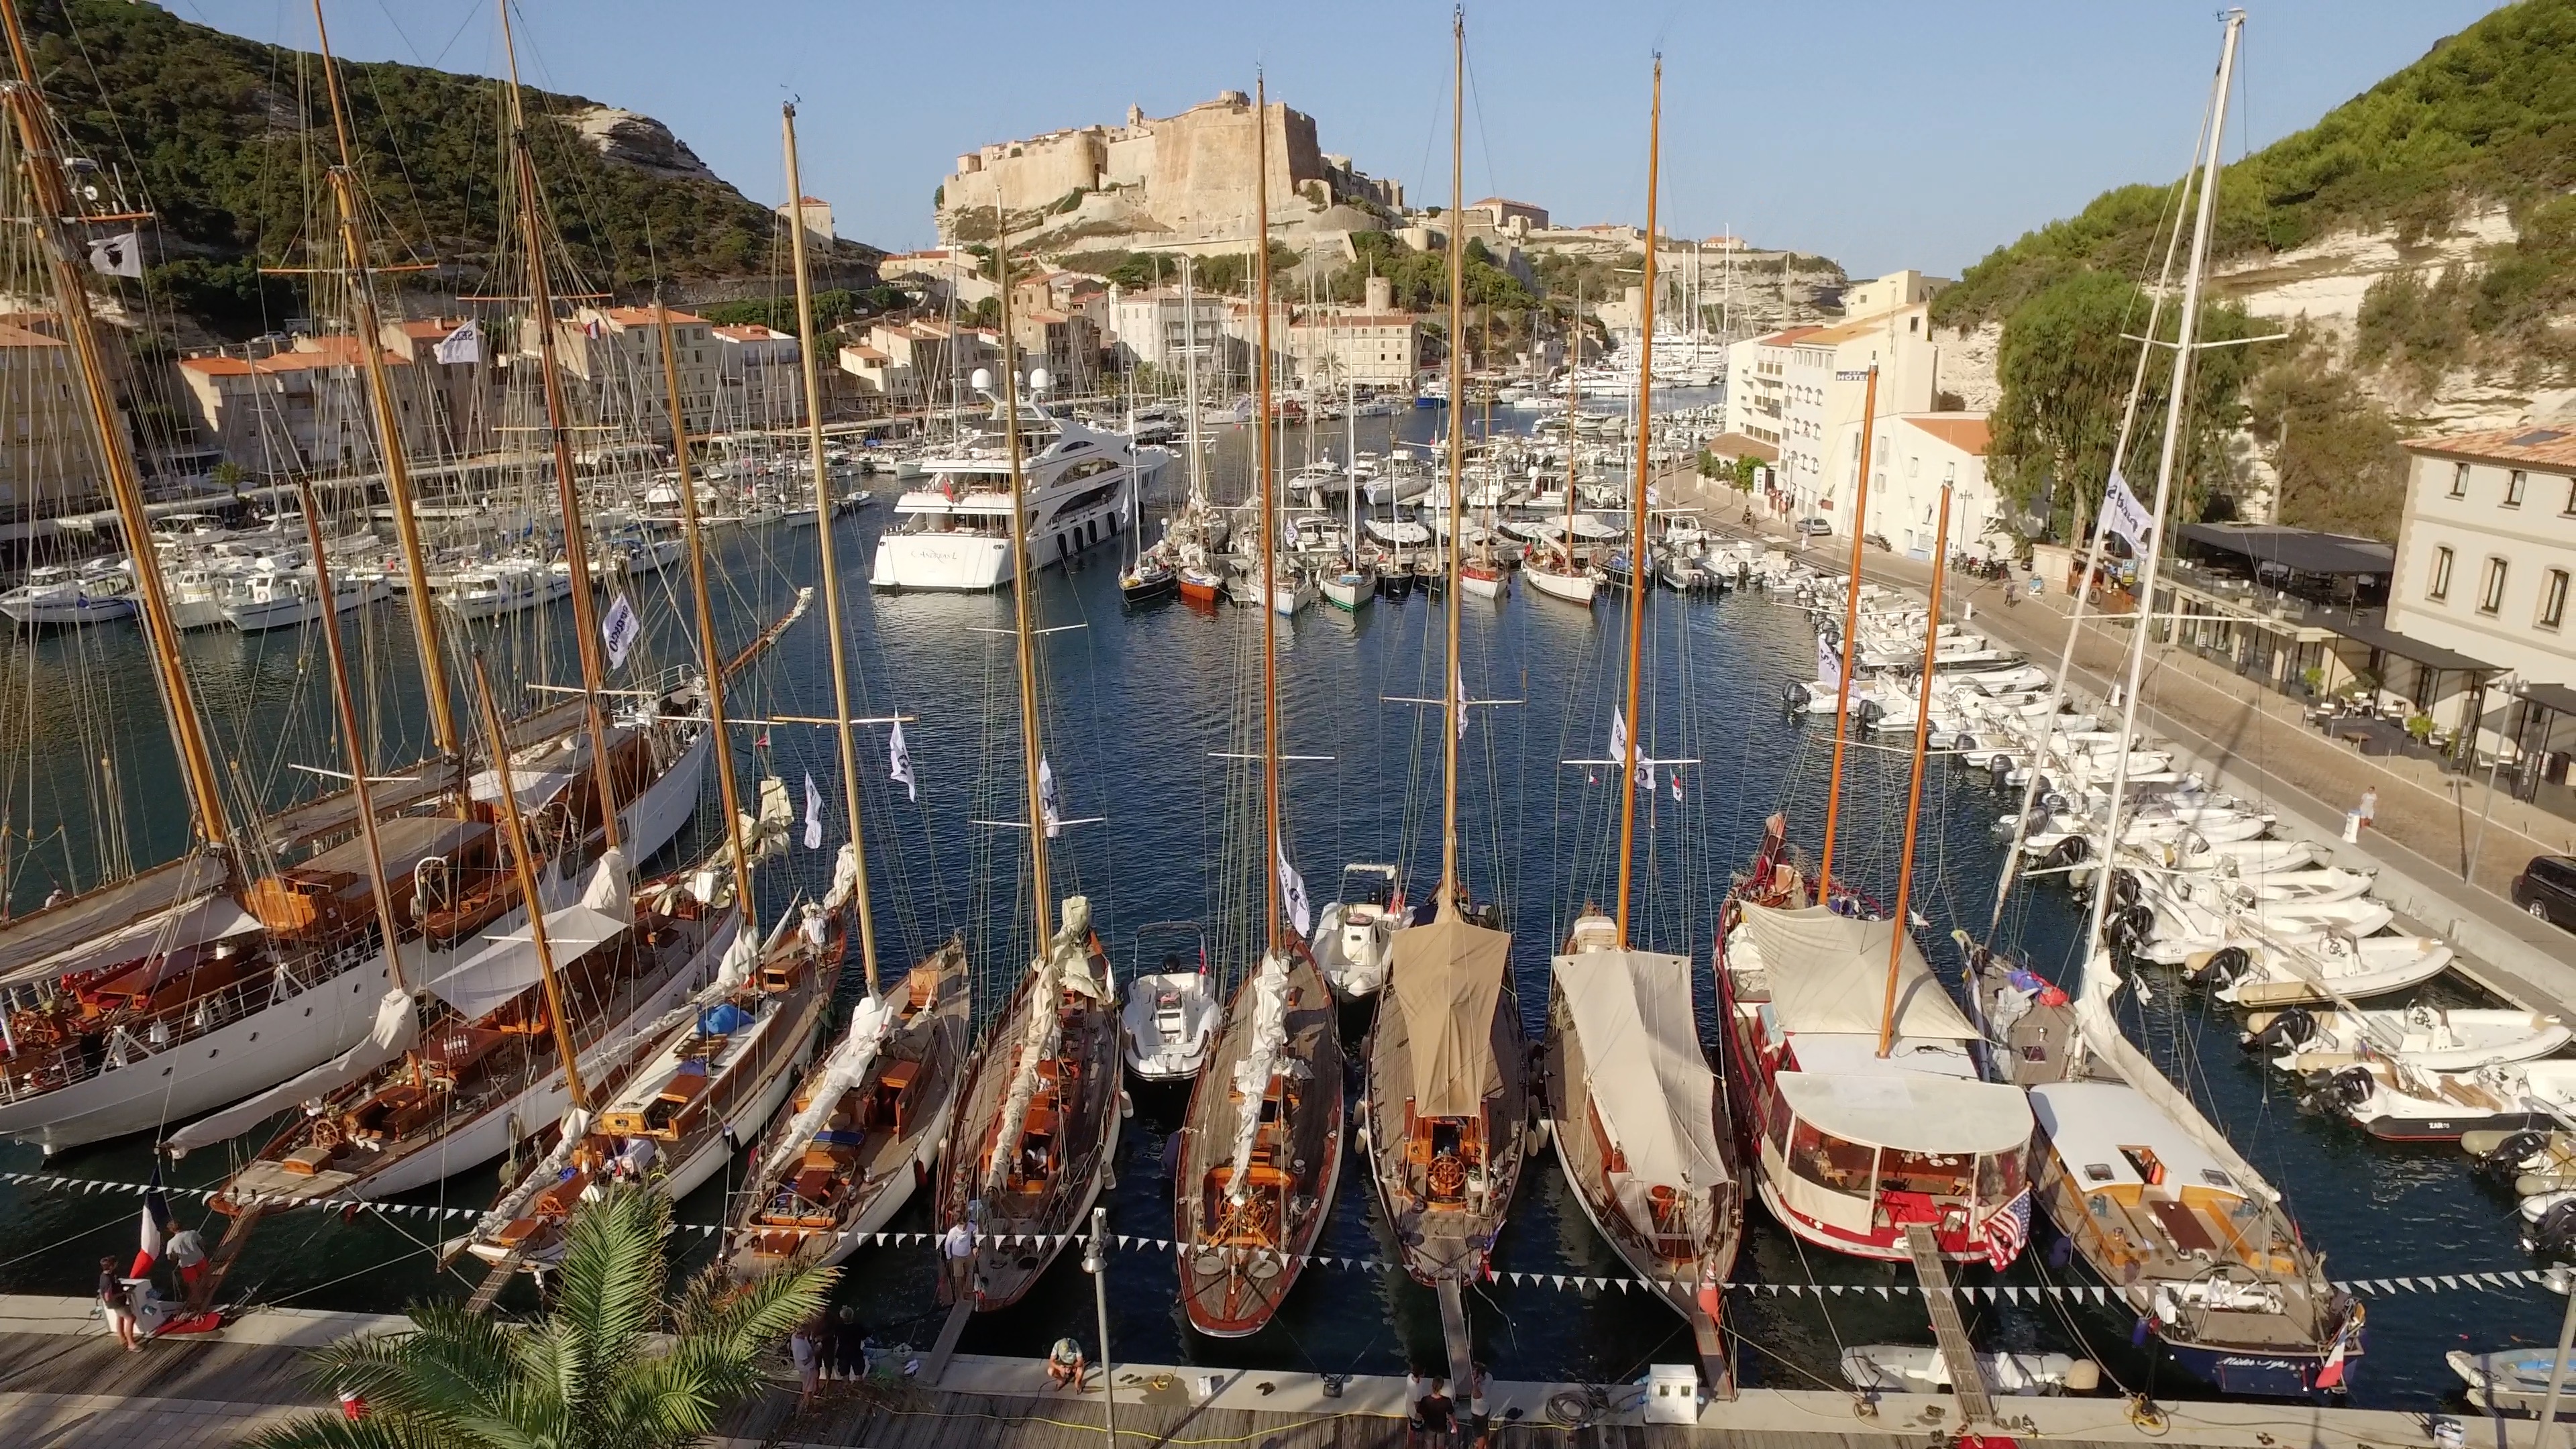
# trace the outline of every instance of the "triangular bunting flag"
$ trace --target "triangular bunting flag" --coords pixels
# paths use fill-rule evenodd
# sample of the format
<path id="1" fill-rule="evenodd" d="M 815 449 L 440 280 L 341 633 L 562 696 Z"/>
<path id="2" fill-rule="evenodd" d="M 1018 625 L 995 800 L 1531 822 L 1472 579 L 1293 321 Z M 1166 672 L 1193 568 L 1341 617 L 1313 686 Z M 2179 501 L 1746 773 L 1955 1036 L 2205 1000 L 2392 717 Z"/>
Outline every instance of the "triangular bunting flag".
<path id="1" fill-rule="evenodd" d="M 2446 1286 L 2455 1290 L 2459 1288 L 2459 1282 L 2457 1276 L 2446 1275 L 2441 1278 L 2441 1282 Z"/>
<path id="2" fill-rule="evenodd" d="M 1561 1291 L 1564 1287 L 1566 1281 L 1563 1275 L 1555 1275 L 1553 1278 L 1553 1286 Z"/>

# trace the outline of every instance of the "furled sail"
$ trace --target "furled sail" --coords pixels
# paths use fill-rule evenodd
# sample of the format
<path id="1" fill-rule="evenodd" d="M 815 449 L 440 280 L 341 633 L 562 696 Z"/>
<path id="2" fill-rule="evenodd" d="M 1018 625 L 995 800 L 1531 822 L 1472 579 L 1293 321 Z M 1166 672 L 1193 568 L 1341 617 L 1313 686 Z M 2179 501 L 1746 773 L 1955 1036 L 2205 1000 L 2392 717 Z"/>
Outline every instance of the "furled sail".
<path id="1" fill-rule="evenodd" d="M 1266 952 L 1251 986 L 1252 1028 L 1246 1055 L 1233 1068 L 1233 1083 L 1238 1096 L 1238 1118 L 1230 1162 L 1228 1197 L 1239 1204 L 1248 1196 L 1250 1168 L 1260 1126 L 1265 1096 L 1273 1078 L 1298 1065 L 1285 1055 L 1288 975 L 1286 962 L 1277 951 Z"/>
<path id="2" fill-rule="evenodd" d="M 1024 1029 L 1008 1090 L 997 1119 L 987 1189 L 998 1192 L 1005 1184 L 1040 1080 L 1040 1064 L 1057 1056 L 1061 1045 L 1061 1024 L 1055 1007 L 1060 991 L 1073 990 L 1099 1000 L 1103 987 L 1090 976 L 1086 958 L 1089 935 L 1088 897 L 1072 896 L 1062 903 L 1062 927 L 1032 968 L 1036 978 L 1030 983 Z"/>
<path id="3" fill-rule="evenodd" d="M 195 1120 L 169 1136 L 163 1145 L 175 1160 L 195 1148 L 226 1140 L 291 1107 L 323 1097 L 409 1052 L 418 1039 L 418 1020 L 411 996 L 399 987 L 389 987 L 380 999 L 375 1022 L 368 1035 L 340 1055 L 259 1094 Z"/>

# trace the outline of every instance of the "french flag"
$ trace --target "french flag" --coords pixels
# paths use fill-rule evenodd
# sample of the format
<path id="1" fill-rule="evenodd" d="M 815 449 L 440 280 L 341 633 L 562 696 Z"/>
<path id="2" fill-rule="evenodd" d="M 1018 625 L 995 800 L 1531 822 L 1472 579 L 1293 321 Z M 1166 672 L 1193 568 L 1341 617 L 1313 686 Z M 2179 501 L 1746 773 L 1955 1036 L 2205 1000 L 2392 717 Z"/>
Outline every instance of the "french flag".
<path id="1" fill-rule="evenodd" d="M 165 1248 L 173 1228 L 173 1218 L 163 1188 L 161 1172 L 156 1164 L 146 1193 L 141 1217 L 139 1246 L 128 1277 L 138 1279 L 146 1277 Z"/>
<path id="2" fill-rule="evenodd" d="M 2346 1387 L 2347 1356 L 2355 1347 L 2359 1334 L 2358 1313 L 2352 1318 L 2348 1318 L 2315 1376 L 2314 1389 L 2323 1390 Z"/>

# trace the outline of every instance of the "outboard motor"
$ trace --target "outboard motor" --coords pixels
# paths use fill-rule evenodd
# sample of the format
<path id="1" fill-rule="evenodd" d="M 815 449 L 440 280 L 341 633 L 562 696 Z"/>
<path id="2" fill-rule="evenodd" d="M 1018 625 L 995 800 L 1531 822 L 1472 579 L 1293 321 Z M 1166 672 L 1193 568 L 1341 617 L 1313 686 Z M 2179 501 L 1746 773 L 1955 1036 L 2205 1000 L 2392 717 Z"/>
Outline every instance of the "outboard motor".
<path id="1" fill-rule="evenodd" d="M 2313 1013 L 2304 1008 L 2293 1006 L 2282 1011 L 2259 1031 L 2244 1034 L 2240 1044 L 2247 1050 L 2270 1054 L 2282 1051 L 2293 1051 L 2314 1038 L 2316 1028 Z"/>
<path id="2" fill-rule="evenodd" d="M 2334 1072 L 2328 1079 L 2325 1090 L 2331 1098 L 2348 1106 L 2356 1106 L 2368 1100 L 2376 1090 L 2378 1083 L 2367 1068 L 2356 1065 L 2345 1067 Z"/>
<path id="3" fill-rule="evenodd" d="M 2214 952 L 2190 978 L 2193 984 L 2212 990 L 2223 989 L 2241 979 L 2251 968 L 2250 954 L 2241 947 L 2229 946 Z"/>
<path id="4" fill-rule="evenodd" d="M 2547 1209 L 2524 1242 L 2529 1250 L 2545 1259 L 2557 1261 L 2576 1261 L 2576 1200 L 2561 1201 Z"/>
<path id="5" fill-rule="evenodd" d="M 2113 873 L 2109 885 L 2111 898 L 2123 908 L 2136 908 L 2140 903 L 2141 887 L 2133 872 L 2126 870 L 2120 870 Z"/>
<path id="6" fill-rule="evenodd" d="M 2507 1180 L 2517 1177 L 2523 1171 L 2523 1164 L 2547 1147 L 2548 1135 L 2540 1130 L 2525 1129 L 2512 1133 L 2473 1163 L 2473 1171 Z"/>

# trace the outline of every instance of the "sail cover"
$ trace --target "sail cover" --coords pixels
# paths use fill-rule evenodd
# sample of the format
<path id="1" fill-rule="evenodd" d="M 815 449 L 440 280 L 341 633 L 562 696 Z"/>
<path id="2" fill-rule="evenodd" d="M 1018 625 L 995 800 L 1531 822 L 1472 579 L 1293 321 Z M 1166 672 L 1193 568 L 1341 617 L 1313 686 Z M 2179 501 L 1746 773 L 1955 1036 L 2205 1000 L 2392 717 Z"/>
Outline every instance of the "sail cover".
<path id="1" fill-rule="evenodd" d="M 230 877 L 221 855 L 205 850 L 0 926 L 0 984 L 51 978 L 64 970 L 115 961 L 119 951 L 174 950 L 259 928 L 259 922 L 223 889 Z"/>
<path id="2" fill-rule="evenodd" d="M 997 1192 L 1007 1183 L 1013 1157 L 1017 1152 L 1040 1082 L 1040 1063 L 1058 1055 L 1062 1042 L 1061 1018 L 1056 1008 L 1061 990 L 1084 990 L 1098 1000 L 1097 988 L 1078 985 L 1069 977 L 1068 965 L 1081 973 L 1081 983 L 1091 982 L 1083 961 L 1090 933 L 1088 897 L 1072 896 L 1062 903 L 1062 928 L 1032 966 L 1033 980 L 1028 984 L 1022 1038 L 1006 1094 L 997 1116 L 987 1188 Z"/>
<path id="3" fill-rule="evenodd" d="M 189 1123 L 167 1138 L 163 1144 L 175 1160 L 193 1149 L 226 1140 L 297 1104 L 316 1099 L 363 1077 L 410 1050 L 418 1038 L 418 1021 L 411 997 L 400 986 L 389 986 L 379 1001 L 375 1022 L 368 1035 L 338 1056 L 268 1090 Z"/>
<path id="4" fill-rule="evenodd" d="M 475 949 L 421 988 L 444 1002 L 466 1019 L 479 1017 L 531 987 L 541 979 L 541 966 L 531 934 L 525 928 L 503 935 L 482 937 Z M 567 965 L 596 945 L 613 940 L 627 929 L 624 922 L 593 907 L 577 904 L 546 913 L 545 924 L 548 944 L 558 967 Z"/>
<path id="5" fill-rule="evenodd" d="M 1769 979 L 1774 1012 L 1788 1033 L 1877 1034 L 1881 1031 L 1893 921 L 1851 919 L 1823 907 L 1779 909 L 1748 903 L 1743 908 L 1744 928 L 1757 948 Z M 1910 935 L 1897 968 L 1896 1036 L 1921 1041 L 1974 1041 L 1978 1034 L 1935 977 Z"/>
<path id="6" fill-rule="evenodd" d="M 1402 1014 L 1409 1046 L 1412 1096 L 1417 1117 L 1453 1118 L 1479 1115 L 1485 1098 L 1501 1088 L 1501 1072 L 1493 1050 L 1493 1024 L 1507 966 L 1510 936 L 1446 912 L 1431 924 L 1396 931 L 1392 943 L 1391 976 L 1397 1010 Z"/>
<path id="7" fill-rule="evenodd" d="M 1567 954 L 1552 958 L 1555 979 L 1579 1039 L 1590 1103 L 1627 1162 L 1627 1175 L 1611 1185 L 1637 1224 L 1654 1221 L 1647 1194 L 1656 1184 L 1676 1189 L 1704 1217 L 1708 1190 L 1731 1177 L 1718 1141 L 1715 1103 L 1716 1083 L 1697 1038 L 1687 957 L 1634 951 Z"/>

